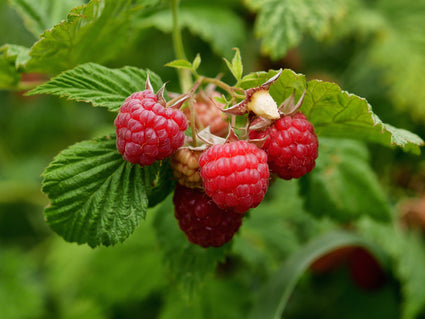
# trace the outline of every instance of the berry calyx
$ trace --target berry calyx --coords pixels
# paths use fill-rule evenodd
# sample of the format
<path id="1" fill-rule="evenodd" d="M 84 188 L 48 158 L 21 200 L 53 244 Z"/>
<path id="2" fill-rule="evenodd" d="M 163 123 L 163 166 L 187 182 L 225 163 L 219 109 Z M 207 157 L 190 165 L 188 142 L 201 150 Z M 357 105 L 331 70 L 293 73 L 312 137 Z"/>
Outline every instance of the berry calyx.
<path id="1" fill-rule="evenodd" d="M 131 163 L 142 165 L 151 165 L 154 161 L 163 159 L 173 154 L 177 149 L 183 145 L 185 137 L 184 133 L 188 125 L 187 120 L 183 113 L 177 109 L 165 107 L 165 102 L 162 97 L 157 95 L 148 87 L 146 90 L 134 93 L 126 99 L 114 121 L 116 127 L 117 143 L 117 148 L 125 160 Z"/>
<path id="2" fill-rule="evenodd" d="M 180 229 L 185 233 L 187 238 L 191 243 L 199 245 L 203 247 L 218 247 L 230 241 L 241 226 L 243 215 L 235 213 L 229 210 L 220 209 L 203 191 L 188 188 L 178 184 L 177 183 L 173 198 L 173 202 L 175 206 L 175 217 L 177 218 Z"/>
<path id="3" fill-rule="evenodd" d="M 200 157 L 199 164 L 201 168 L 200 173 L 203 180 L 203 184 L 205 191 L 221 209 L 231 209 L 239 213 L 244 213 L 251 208 L 257 207 L 263 199 L 267 190 L 269 182 L 269 168 L 267 162 L 267 156 L 265 152 L 254 145 L 242 140 L 233 142 L 214 145 L 206 150 Z"/>
<path id="4" fill-rule="evenodd" d="M 272 124 L 269 128 L 264 131 L 250 131 L 249 138 L 258 139 L 266 138 L 265 142 L 262 148 L 267 154 L 270 170 L 277 174 L 281 178 L 287 180 L 294 178 L 298 178 L 310 172 L 315 166 L 315 161 L 318 156 L 318 140 L 312 124 L 308 121 L 304 114 L 299 112 L 291 116 L 283 116 Z"/>
<path id="5" fill-rule="evenodd" d="M 202 180 L 199 172 L 200 168 L 198 162 L 202 151 L 196 150 L 192 150 L 187 147 L 183 147 L 185 148 L 180 148 L 177 152 L 172 155 L 171 159 L 170 164 L 173 170 L 173 173 L 179 183 L 184 186 L 190 188 L 202 188 Z"/>

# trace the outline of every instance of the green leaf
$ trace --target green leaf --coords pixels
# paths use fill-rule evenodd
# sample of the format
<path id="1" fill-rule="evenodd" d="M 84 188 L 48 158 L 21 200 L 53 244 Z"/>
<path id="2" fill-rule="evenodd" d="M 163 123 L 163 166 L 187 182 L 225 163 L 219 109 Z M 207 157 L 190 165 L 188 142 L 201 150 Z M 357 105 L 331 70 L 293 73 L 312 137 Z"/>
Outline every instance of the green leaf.
<path id="1" fill-rule="evenodd" d="M 153 168 L 145 172 L 146 180 L 146 185 L 151 186 L 146 190 L 148 191 L 149 207 L 153 207 L 161 202 L 174 190 L 176 182 L 173 171 L 167 159 L 162 161 L 156 161 L 149 167 Z"/>
<path id="2" fill-rule="evenodd" d="M 92 63 L 88 63 L 80 66 L 73 69 L 62 73 L 48 82 L 29 92 L 28 95 L 45 94 L 50 94 L 62 97 L 66 97 L 71 100 L 89 102 L 94 106 L 102 106 L 107 107 L 109 111 L 114 112 L 118 111 L 120 107 L 128 96 L 135 92 L 141 91 L 145 89 L 146 78 L 148 73 L 151 82 L 155 90 L 159 89 L 162 83 L 159 77 L 152 72 L 132 67 L 124 67 L 120 69 L 110 69 L 100 65 Z"/>
<path id="3" fill-rule="evenodd" d="M 155 214 L 154 225 L 163 256 L 163 261 L 168 267 L 171 273 L 172 277 L 176 282 L 182 293 L 188 296 L 192 296 L 200 287 L 200 286 L 214 270 L 218 262 L 223 261 L 229 248 L 229 243 L 219 248 L 204 248 L 190 243 L 179 228 L 178 223 L 174 215 L 174 207 L 172 203 L 172 198 L 170 195 L 158 209 Z"/>
<path id="4" fill-rule="evenodd" d="M 63 0 L 59 1 L 55 0 L 9 0 L 13 6 L 21 16 L 27 29 L 32 32 L 35 36 L 37 38 L 46 30 L 65 19 L 70 10 L 75 7 L 83 4 L 83 0 Z"/>
<path id="5" fill-rule="evenodd" d="M 61 152 L 43 173 L 43 192 L 47 194 L 50 200 L 50 205 L 44 210 L 46 220 L 50 227 L 66 240 L 79 243 L 87 243 L 92 247 L 100 245 L 112 245 L 124 241 L 135 229 L 145 216 L 148 204 L 148 199 L 146 193 L 147 186 L 144 181 L 144 171 L 150 170 L 150 166 L 142 168 L 124 161 L 116 149 L 116 137 L 112 136 L 78 143 Z"/>
<path id="6" fill-rule="evenodd" d="M 181 59 L 179 60 L 175 60 L 164 65 L 166 66 L 175 68 L 180 69 L 184 69 L 193 70 L 193 66 L 190 62 L 186 60 Z"/>
<path id="7" fill-rule="evenodd" d="M 192 63 L 192 66 L 194 70 L 197 70 L 201 62 L 201 58 L 199 53 L 198 53 Z"/>
<path id="8" fill-rule="evenodd" d="M 96 62 L 101 63 L 115 57 L 124 46 L 128 44 L 132 19 L 135 11 L 131 11 L 131 0 L 91 0 L 88 4 L 72 9 L 66 20 L 43 33 L 42 37 L 32 48 L 30 52 L 31 59 L 27 65 L 28 70 L 35 72 L 48 72 L 55 73 L 72 68 L 79 64 L 87 62 Z"/>
<path id="9" fill-rule="evenodd" d="M 317 216 L 327 216 L 342 222 L 349 222 L 362 216 L 367 215 L 378 220 L 388 221 L 391 215 L 391 211 L 386 195 L 375 174 L 369 165 L 368 151 L 364 145 L 356 141 L 343 139 L 319 138 L 319 157 L 316 162 L 316 167 L 302 179 L 301 184 L 307 210 Z"/>
<path id="10" fill-rule="evenodd" d="M 6 89 L 10 89 L 15 88 L 19 83 L 21 78 L 21 74 L 24 65 L 29 58 L 28 54 L 29 50 L 28 48 L 22 46 L 7 44 L 0 47 L 0 88 Z"/>
<path id="11" fill-rule="evenodd" d="M 187 27 L 193 34 L 197 35 L 205 41 L 209 43 L 214 51 L 221 56 L 227 56 L 233 47 L 243 45 L 246 35 L 244 22 L 239 16 L 230 9 L 224 6 L 220 6 L 209 4 L 203 4 L 201 5 L 182 5 L 179 10 L 179 22 L 182 27 Z M 143 17 L 137 23 L 138 27 L 154 27 L 164 32 L 172 33 L 172 19 L 170 10 L 166 10 L 157 12 L 147 18 Z"/>
<path id="12" fill-rule="evenodd" d="M 315 260 L 333 250 L 341 247 L 353 245 L 360 246 L 367 246 L 366 242 L 358 236 L 352 233 L 341 231 L 335 231 L 319 237 L 310 242 L 287 259 L 284 263 L 259 292 L 258 296 L 255 301 L 253 309 L 250 318 L 255 319 L 259 318 L 264 319 L 277 319 L 282 318 L 282 314 L 293 291 L 297 282 L 301 276 Z"/>
<path id="13" fill-rule="evenodd" d="M 232 60 L 232 63 L 231 63 L 226 59 L 224 57 L 224 60 L 229 69 L 232 73 L 238 82 L 241 80 L 243 72 L 243 67 L 239 49 L 238 48 L 234 48 L 235 52 L 235 54 Z"/>
<path id="14" fill-rule="evenodd" d="M 248 0 L 247 3 L 249 7 L 258 13 L 255 23 L 255 31 L 257 36 L 262 39 L 262 51 L 274 59 L 282 58 L 289 49 L 297 45 L 301 40 L 304 34 L 310 34 L 319 40 L 329 34 L 333 25 L 335 20 L 339 20 L 345 15 L 345 10 L 344 1 L 338 0 L 299 0 L 295 1 L 291 0 Z"/>
<path id="15" fill-rule="evenodd" d="M 300 98 L 304 90 L 308 89 L 304 101 L 300 109 L 313 124 L 318 135 L 323 136 L 358 139 L 369 142 L 373 142 L 388 146 L 400 146 L 403 150 L 419 154 L 420 146 L 424 146 L 424 141 L 417 135 L 403 129 L 399 129 L 382 122 L 377 115 L 373 113 L 371 105 L 365 99 L 344 91 L 335 83 L 313 80 L 306 83 L 305 76 L 301 74 L 297 74 L 290 70 L 284 70 L 281 76 L 270 88 L 270 93 L 278 104 L 282 103 L 292 92 L 296 91 L 296 101 Z M 277 73 L 276 71 L 254 73 L 246 76 L 241 81 L 239 86 L 245 89 L 260 85 Z"/>

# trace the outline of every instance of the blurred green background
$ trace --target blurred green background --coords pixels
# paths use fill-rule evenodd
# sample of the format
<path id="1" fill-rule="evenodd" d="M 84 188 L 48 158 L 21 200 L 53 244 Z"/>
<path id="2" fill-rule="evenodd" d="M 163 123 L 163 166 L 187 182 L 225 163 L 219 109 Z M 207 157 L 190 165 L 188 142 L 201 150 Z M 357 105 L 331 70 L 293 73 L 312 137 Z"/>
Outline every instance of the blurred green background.
<path id="1" fill-rule="evenodd" d="M 112 132 L 114 115 L 102 109 L 49 96 L 26 97 L 22 90 L 0 90 L 0 319 L 58 318 L 245 318 L 253 306 L 256 292 L 286 259 L 312 239 L 329 231 L 352 227 L 379 247 L 373 258 L 365 257 L 366 285 L 356 283 L 352 263 L 347 256 L 331 258 L 330 266 L 303 274 L 285 310 L 285 318 L 425 318 L 425 248 L 422 231 L 425 226 L 425 162 L 423 157 L 404 153 L 400 150 L 348 141 L 370 155 L 369 162 L 394 212 L 392 224 L 382 224 L 366 219 L 343 225 L 325 218 L 315 218 L 305 210 L 298 181 L 277 181 L 270 190 L 264 203 L 250 212 L 225 259 L 201 280 L 191 278 L 193 293 L 186 293 L 178 278 L 173 277 L 164 262 L 161 233 L 152 226 L 155 214 L 168 210 L 171 225 L 175 226 L 169 201 L 149 212 L 146 222 L 124 243 L 112 248 L 91 248 L 66 242 L 47 227 L 42 213 L 49 200 L 40 191 L 42 172 L 55 155 L 68 146 L 82 140 Z M 307 76 L 337 83 L 345 90 L 366 98 L 383 121 L 425 137 L 425 4 L 424 0 L 338 1 L 341 6 L 328 30 L 317 35 L 309 28 L 300 28 L 300 41 L 294 41 L 288 51 L 274 57 L 265 41 L 267 32 L 258 27 L 265 9 L 274 1 L 233 1 L 210 3 L 206 1 L 182 1 L 184 16 L 183 39 L 189 61 L 199 52 L 202 58 L 200 73 L 213 76 L 220 72 L 227 72 L 223 80 L 234 83 L 220 56 L 232 57 L 232 46 L 241 48 L 245 74 L 266 69 L 290 68 Z M 156 14 L 168 6 L 163 3 L 148 7 L 140 17 L 128 44 L 102 64 L 111 67 L 131 65 L 152 70 L 169 81 L 169 90 L 179 90 L 177 74 L 163 65 L 174 59 L 171 34 L 157 20 L 164 17 Z M 199 22 L 184 9 L 194 5 L 219 7 L 237 20 L 238 34 L 220 43 L 221 34 L 213 39 L 198 26 Z M 30 47 L 38 39 L 25 28 L 23 20 L 9 1 L 0 0 L 0 46 L 7 43 Z M 22 82 L 44 81 L 50 74 L 23 75 Z M 325 9 L 333 1 L 318 1 Z M 306 5 L 316 6 L 312 1 L 300 1 Z M 381 266 L 377 266 L 372 260 L 380 260 Z M 287 198 L 282 203 L 281 194 Z"/>

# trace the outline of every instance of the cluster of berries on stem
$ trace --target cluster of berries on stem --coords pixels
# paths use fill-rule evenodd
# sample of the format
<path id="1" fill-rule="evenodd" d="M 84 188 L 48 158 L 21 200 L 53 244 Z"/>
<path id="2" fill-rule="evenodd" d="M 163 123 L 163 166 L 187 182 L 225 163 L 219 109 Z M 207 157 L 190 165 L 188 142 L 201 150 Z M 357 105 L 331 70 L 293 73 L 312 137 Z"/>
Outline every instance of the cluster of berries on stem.
<path id="1" fill-rule="evenodd" d="M 124 102 L 115 120 L 118 150 L 126 161 L 143 166 L 150 165 L 155 161 L 169 158 L 177 183 L 173 198 L 175 213 L 179 226 L 190 242 L 205 247 L 218 247 L 230 241 L 241 225 L 243 217 L 248 210 L 257 206 L 262 202 L 269 186 L 269 180 L 272 173 L 283 179 L 298 178 L 313 170 L 318 153 L 318 141 L 313 126 L 299 109 L 305 96 L 305 92 L 295 105 L 294 93 L 278 107 L 269 92 L 269 87 L 280 77 L 281 71 L 260 86 L 243 91 L 244 95 L 242 101 L 226 108 L 224 104 L 217 103 L 214 98 L 221 96 L 211 84 L 205 89 L 197 89 L 203 81 L 208 82 L 206 78 L 200 77 L 190 92 L 176 97 L 167 103 L 163 97 L 164 86 L 155 94 L 148 77 L 145 90 L 133 94 Z M 216 79 L 208 79 L 230 93 L 233 101 L 241 97 L 240 88 L 233 88 Z M 244 127 L 234 127 L 238 116 L 243 119 Z M 190 125 L 191 137 L 184 135 Z M 188 106 L 180 109 L 185 102 Z M 238 136 L 235 131 L 243 132 Z"/>

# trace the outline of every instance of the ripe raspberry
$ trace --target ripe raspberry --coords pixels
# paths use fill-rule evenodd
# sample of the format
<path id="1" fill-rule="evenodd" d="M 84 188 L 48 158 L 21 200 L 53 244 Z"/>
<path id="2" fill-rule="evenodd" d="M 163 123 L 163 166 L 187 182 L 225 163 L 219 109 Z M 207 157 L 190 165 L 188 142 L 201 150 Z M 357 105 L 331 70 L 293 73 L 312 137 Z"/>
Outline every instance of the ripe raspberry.
<path id="1" fill-rule="evenodd" d="M 177 184 L 174 194 L 173 200 L 175 207 L 175 216 L 178 221 L 180 229 L 184 232 L 191 243 L 199 245 L 203 247 L 218 247 L 230 241 L 238 230 L 242 222 L 243 215 L 235 213 L 229 210 L 221 210 L 203 191 L 191 189 Z"/>
<path id="2" fill-rule="evenodd" d="M 203 180 L 203 184 L 205 191 L 221 209 L 232 209 L 236 212 L 243 213 L 249 209 L 258 206 L 263 199 L 267 190 L 269 181 L 269 171 L 266 153 L 255 146 L 245 141 L 237 141 L 222 145 L 216 144 L 205 151 L 201 156 L 199 162 L 201 168 L 200 173 Z"/>
<path id="3" fill-rule="evenodd" d="M 199 95 L 196 99 L 196 101 L 193 105 L 195 113 L 195 124 L 197 129 L 200 130 L 209 126 L 212 134 L 219 136 L 225 136 L 228 130 L 228 124 L 225 120 L 225 115 L 214 105 L 212 101 L 205 96 Z M 187 107 L 183 111 L 190 120 L 190 111 Z M 213 98 L 221 95 L 217 92 L 212 92 L 214 93 L 210 93 L 210 97 Z M 224 107 L 224 105 L 216 104 L 221 107 Z"/>
<path id="4" fill-rule="evenodd" d="M 268 154 L 268 162 L 271 171 L 275 172 L 281 178 L 288 180 L 301 177 L 311 171 L 315 166 L 315 161 L 318 156 L 318 140 L 312 125 L 302 113 L 297 113 L 292 116 L 284 116 L 277 121 L 265 131 L 251 131 L 249 137 L 253 139 L 260 139 L 268 136 L 262 148 Z"/>
<path id="5" fill-rule="evenodd" d="M 174 175 L 177 179 L 178 183 L 189 188 L 202 188 L 202 180 L 199 171 L 200 169 L 198 161 L 202 151 L 194 151 L 187 148 L 180 148 L 171 158 L 170 164 L 173 170 Z"/>
<path id="6" fill-rule="evenodd" d="M 183 145 L 185 136 L 184 132 L 187 128 L 187 121 L 184 115 L 181 111 L 170 108 L 166 108 L 158 102 L 158 96 L 148 89 L 143 91 L 134 93 L 128 97 L 120 109 L 119 113 L 114 122 L 116 127 L 117 141 L 117 149 L 122 154 L 124 159 L 129 162 L 141 165 L 150 165 L 156 160 L 161 160 L 173 154 L 177 149 Z"/>

